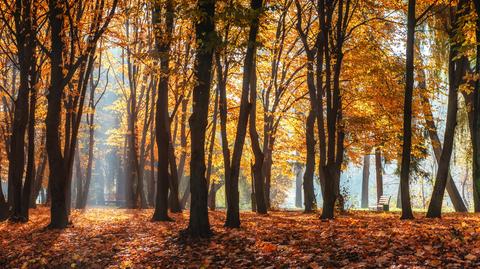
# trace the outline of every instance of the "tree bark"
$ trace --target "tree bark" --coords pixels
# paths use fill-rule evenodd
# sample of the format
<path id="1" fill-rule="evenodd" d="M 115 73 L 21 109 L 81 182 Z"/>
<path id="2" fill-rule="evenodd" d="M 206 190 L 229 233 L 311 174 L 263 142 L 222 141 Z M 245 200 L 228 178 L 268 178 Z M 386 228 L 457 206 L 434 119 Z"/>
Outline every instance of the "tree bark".
<path id="1" fill-rule="evenodd" d="M 319 116 L 318 113 L 318 104 L 321 105 L 322 99 L 318 90 L 323 91 L 321 89 L 322 85 L 321 70 L 319 73 L 319 78 L 315 86 L 315 82 L 314 66 L 315 56 L 317 57 L 317 68 L 322 69 L 323 61 L 323 43 L 321 43 L 323 33 L 318 33 L 316 45 L 318 49 L 316 51 L 311 48 L 308 43 L 308 35 L 304 32 L 302 24 L 302 8 L 299 1 L 296 0 L 297 16 L 296 28 L 301 38 L 307 57 L 307 85 L 309 94 L 310 108 L 306 121 L 306 160 L 305 169 L 303 177 L 303 183 L 305 206 L 305 212 L 312 212 L 316 210 L 316 203 L 313 180 L 315 167 L 315 122 L 316 118 L 319 124 L 319 131 L 323 131 L 323 115 Z M 319 1 L 319 19 L 321 24 L 324 25 L 323 1 Z M 324 185 L 324 177 L 323 168 L 318 168 L 321 172 L 320 179 L 322 192 Z M 319 167 L 323 167 L 324 163 L 320 163 Z"/>
<path id="2" fill-rule="evenodd" d="M 411 153 L 412 119 L 412 105 L 414 81 L 414 50 L 415 28 L 416 21 L 415 10 L 416 0 L 409 0 L 408 5 L 407 37 L 406 54 L 406 79 L 404 103 L 403 141 L 401 167 L 400 186 L 401 192 L 402 212 L 401 219 L 414 219 L 411 207 L 409 182 Z"/>
<path id="3" fill-rule="evenodd" d="M 257 81 L 256 76 L 256 66 L 255 59 L 254 57 L 253 66 L 251 70 L 252 74 L 250 76 L 251 80 L 250 89 L 250 102 L 251 106 L 250 110 L 249 129 L 250 138 L 251 140 L 252 150 L 254 154 L 254 162 L 252 168 L 254 184 L 254 188 L 256 212 L 260 214 L 267 214 L 267 202 L 269 198 L 270 189 L 265 188 L 265 173 L 264 166 L 265 156 L 260 147 L 258 133 L 256 129 L 256 113 L 257 89 L 256 85 Z"/>
<path id="4" fill-rule="evenodd" d="M 169 155 L 173 154 L 173 150 L 169 153 L 169 146 L 171 145 L 169 112 L 168 111 L 169 69 L 170 55 L 169 55 L 173 26 L 174 14 L 172 1 L 167 1 L 166 4 L 164 33 L 162 33 L 161 16 L 160 12 L 161 10 L 160 2 L 156 1 L 153 12 L 152 21 L 155 31 L 156 52 L 160 54 L 160 60 L 161 76 L 159 77 L 158 96 L 157 98 L 155 124 L 156 142 L 158 149 L 158 155 L 159 161 L 158 165 L 157 192 L 154 214 L 152 218 L 153 221 L 169 221 L 173 220 L 168 215 L 168 192 L 170 184 L 169 177 Z"/>
<path id="5" fill-rule="evenodd" d="M 473 159 L 472 163 L 474 194 L 474 208 L 475 212 L 480 212 L 480 144 L 480 81 L 477 79 L 475 82 L 475 86 L 473 94 L 473 105 L 471 110 L 473 115 L 471 132 L 472 134 L 472 149 Z M 480 74 L 480 1 L 476 0 L 474 2 L 475 6 L 475 10 L 477 15 L 476 26 L 476 40 L 477 44 L 476 49 L 475 74 Z"/>
<path id="6" fill-rule="evenodd" d="M 208 216 L 208 188 L 205 176 L 205 136 L 208 119 L 208 111 L 210 95 L 210 89 L 212 74 L 212 58 L 215 46 L 212 36 L 215 30 L 215 24 L 214 20 L 216 0 L 199 0 L 197 6 L 199 12 L 204 15 L 197 22 L 195 26 L 196 32 L 197 46 L 195 59 L 194 76 L 197 82 L 193 90 L 193 102 L 192 113 L 189 120 L 191 135 L 190 187 L 191 197 L 189 226 L 186 231 L 191 237 L 207 237 L 211 235 L 211 231 Z"/>
<path id="7" fill-rule="evenodd" d="M 30 105 L 29 109 L 28 130 L 28 159 L 25 179 L 22 196 L 22 220 L 29 220 L 29 212 L 31 196 L 33 195 L 35 174 L 35 125 L 37 90 L 34 85 L 30 90 Z M 38 75 L 34 74 L 33 82 L 36 84 Z M 35 57 L 30 60 L 34 61 Z"/>
<path id="8" fill-rule="evenodd" d="M 438 168 L 433 190 L 427 214 L 427 217 L 432 218 L 437 218 L 441 217 L 442 204 L 445 190 L 449 177 L 450 161 L 453 149 L 455 131 L 457 120 L 458 100 L 458 90 L 463 80 L 463 75 L 466 73 L 465 66 L 457 56 L 459 47 L 454 41 L 450 45 L 449 58 L 448 73 L 449 89 L 447 115 L 443 146 L 438 163 Z M 450 40 L 453 40 L 453 37 L 459 27 L 459 19 L 462 14 L 460 8 L 465 6 L 468 3 L 464 0 L 461 0 L 458 6 L 459 8 L 456 12 L 452 21 L 452 26 L 453 28 L 450 34 Z"/>
<path id="9" fill-rule="evenodd" d="M 295 170 L 296 180 L 295 187 L 296 185 L 295 198 L 295 207 L 300 208 L 302 207 L 302 180 L 303 168 L 301 164 L 299 163 L 295 163 Z"/>
<path id="10" fill-rule="evenodd" d="M 9 187 L 9 198 L 12 197 L 11 201 L 12 209 L 10 220 L 15 221 L 28 221 L 28 211 L 25 215 L 24 209 L 28 210 L 28 199 L 26 206 L 22 206 L 23 199 L 22 196 L 22 183 L 25 166 L 25 135 L 29 118 L 29 93 L 31 92 L 32 82 L 35 83 L 31 73 L 36 64 L 35 55 L 35 49 L 33 26 L 32 1 L 23 1 L 17 0 L 15 3 L 14 19 L 15 23 L 15 34 L 17 49 L 17 55 L 20 74 L 20 82 L 17 97 L 15 101 L 12 128 L 10 138 L 8 181 L 11 185 L 11 190 Z M 26 182 L 27 188 L 31 188 L 31 172 Z"/>
<path id="11" fill-rule="evenodd" d="M 363 159 L 363 169 L 362 186 L 362 190 L 361 207 L 364 208 L 368 208 L 368 197 L 369 199 L 368 190 L 369 186 L 370 164 L 370 156 L 366 154 Z"/>
<path id="12" fill-rule="evenodd" d="M 60 143 L 60 132 L 59 127 L 61 123 L 62 96 L 64 92 L 63 61 L 63 53 L 65 45 L 63 39 L 58 37 L 65 31 L 64 22 L 65 2 L 62 0 L 49 0 L 49 17 L 51 36 L 51 59 L 50 82 L 49 92 L 47 96 L 48 102 L 48 107 L 46 119 L 46 146 L 47 148 L 50 172 L 49 179 L 49 183 L 51 199 L 51 218 L 49 228 L 61 229 L 66 228 L 68 224 L 68 214 L 66 202 L 67 184 L 67 173 Z"/>
<path id="13" fill-rule="evenodd" d="M 383 197 L 383 172 L 382 163 L 381 150 L 380 148 L 376 148 L 375 151 L 375 158 L 376 178 L 376 183 L 377 199 L 377 203 L 378 203 L 381 197 L 382 195 Z"/>
<path id="14" fill-rule="evenodd" d="M 246 133 L 250 107 L 248 100 L 248 96 L 250 91 L 252 71 L 255 57 L 257 36 L 259 28 L 259 13 L 262 7 L 262 0 L 251 0 L 250 5 L 251 10 L 257 14 L 251 18 L 247 49 L 244 61 L 244 65 L 239 117 L 237 124 L 237 129 L 230 169 L 230 177 L 227 177 L 225 182 L 227 202 L 227 214 L 225 226 L 231 228 L 240 228 L 239 202 L 239 198 L 238 183 L 240 171 L 240 165 Z"/>
<path id="15" fill-rule="evenodd" d="M 426 122 L 427 127 L 433 150 L 437 162 L 439 164 L 442 150 L 442 145 L 438 136 L 437 131 L 436 125 L 434 121 L 430 103 L 427 97 L 422 96 L 422 107 L 424 111 L 424 115 Z M 460 194 L 449 171 L 448 175 L 446 189 L 449 195 L 456 212 L 467 212 L 468 210 Z"/>

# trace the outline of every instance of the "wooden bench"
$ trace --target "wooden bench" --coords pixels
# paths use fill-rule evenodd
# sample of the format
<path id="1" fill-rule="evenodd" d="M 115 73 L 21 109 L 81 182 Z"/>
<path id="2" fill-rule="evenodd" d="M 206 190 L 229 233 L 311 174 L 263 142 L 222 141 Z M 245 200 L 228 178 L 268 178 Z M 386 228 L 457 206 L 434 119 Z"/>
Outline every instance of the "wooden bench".
<path id="1" fill-rule="evenodd" d="M 104 202 L 105 206 L 113 205 L 114 206 L 120 207 L 124 207 L 126 203 L 126 201 L 124 200 L 105 200 Z"/>
<path id="2" fill-rule="evenodd" d="M 389 205 L 391 196 L 381 196 L 376 206 L 374 206 L 370 207 L 370 210 L 377 211 L 389 211 Z"/>

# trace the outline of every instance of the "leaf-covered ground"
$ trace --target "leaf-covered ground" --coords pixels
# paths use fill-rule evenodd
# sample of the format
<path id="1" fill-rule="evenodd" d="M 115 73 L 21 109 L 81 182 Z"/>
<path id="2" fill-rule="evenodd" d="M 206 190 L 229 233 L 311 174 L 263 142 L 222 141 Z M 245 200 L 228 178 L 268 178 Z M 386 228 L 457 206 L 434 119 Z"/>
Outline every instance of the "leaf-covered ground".
<path id="1" fill-rule="evenodd" d="M 185 240 L 177 235 L 188 225 L 188 213 L 172 215 L 176 222 L 162 223 L 150 222 L 152 210 L 90 209 L 84 212 L 74 211 L 72 218 L 74 226 L 63 231 L 45 230 L 49 217 L 47 208 L 32 210 L 30 223 L 24 224 L 0 223 L 0 268 L 172 268 L 224 267 L 235 268 L 262 267 L 279 268 L 284 267 L 337 268 L 341 267 L 356 268 L 371 268 L 392 266 L 405 267 L 433 267 L 472 268 L 480 266 L 480 216 L 472 214 L 448 214 L 439 220 L 431 220 L 418 216 L 414 221 L 400 221 L 398 214 L 359 211 L 339 216 L 335 221 L 321 222 L 316 214 L 303 214 L 299 212 L 271 212 L 267 217 L 248 212 L 242 213 L 242 229 L 231 230 L 223 228 L 224 212 L 210 212 L 210 220 L 215 234 L 211 239 L 198 241 Z"/>

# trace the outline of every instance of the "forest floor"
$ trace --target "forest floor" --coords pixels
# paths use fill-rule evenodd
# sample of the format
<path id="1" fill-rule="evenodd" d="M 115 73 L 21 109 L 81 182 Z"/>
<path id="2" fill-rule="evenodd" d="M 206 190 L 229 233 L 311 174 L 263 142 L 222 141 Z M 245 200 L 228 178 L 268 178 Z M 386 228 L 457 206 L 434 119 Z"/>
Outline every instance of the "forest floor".
<path id="1" fill-rule="evenodd" d="M 458 268 L 478 267 L 480 263 L 480 215 L 447 213 L 442 219 L 431 220 L 419 215 L 413 221 L 400 221 L 398 213 L 381 213 L 362 211 L 354 211 L 339 216 L 333 221 L 321 222 L 318 214 L 303 214 L 299 212 L 272 212 L 263 217 L 246 211 L 241 214 L 242 228 L 230 230 L 223 227 L 224 211 L 210 212 L 210 220 L 214 233 L 210 239 L 197 241 L 180 238 L 178 233 L 188 225 L 188 213 L 171 214 L 175 222 L 155 223 L 150 221 L 153 210 L 90 209 L 85 211 L 74 211 L 72 215 L 73 226 L 61 231 L 44 229 L 49 219 L 49 208 L 39 208 L 31 211 L 31 221 L 25 224 L 0 223 L 0 268 L 191 268 L 206 267 L 213 268 L 224 267 L 235 268 L 262 267 L 279 268 L 284 267 L 337 268 L 341 267 L 356 268 L 369 268 L 393 266 L 402 267 L 447 267 Z"/>

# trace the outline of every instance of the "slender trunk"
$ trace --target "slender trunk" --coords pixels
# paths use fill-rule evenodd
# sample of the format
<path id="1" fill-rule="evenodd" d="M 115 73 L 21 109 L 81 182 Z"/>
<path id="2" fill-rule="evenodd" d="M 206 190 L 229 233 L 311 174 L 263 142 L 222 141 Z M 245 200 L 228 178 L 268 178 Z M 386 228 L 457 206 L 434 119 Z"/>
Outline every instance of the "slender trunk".
<path id="1" fill-rule="evenodd" d="M 255 57 L 257 36 L 259 28 L 259 14 L 255 14 L 250 23 L 250 28 L 249 32 L 247 49 L 244 61 L 244 65 L 239 117 L 237 124 L 237 134 L 235 139 L 233 152 L 230 169 L 230 176 L 226 178 L 225 187 L 226 185 L 227 209 L 227 214 L 225 226 L 231 228 L 236 228 L 240 227 L 239 202 L 238 182 L 240 173 L 240 165 L 247 128 L 250 106 L 248 100 L 248 95 L 250 91 L 252 71 Z M 251 0 L 250 4 L 250 8 L 256 12 L 260 12 L 263 2 L 262 0 Z"/>
<path id="2" fill-rule="evenodd" d="M 29 212 L 31 196 L 32 196 L 34 188 L 35 170 L 35 116 L 37 92 L 34 86 L 30 92 L 30 105 L 29 110 L 28 133 L 28 159 L 25 179 L 22 196 L 22 217 L 25 221 L 29 219 Z"/>
<path id="3" fill-rule="evenodd" d="M 30 200 L 30 208 L 35 208 L 36 206 L 36 201 L 41 189 L 42 189 L 42 185 L 46 166 L 47 162 L 46 151 L 44 148 L 44 137 L 42 137 L 42 142 L 40 158 L 39 157 L 40 162 L 38 168 L 37 170 L 36 168 L 35 181 L 34 187 L 33 189 L 33 193 Z"/>
<path id="4" fill-rule="evenodd" d="M 474 200 L 474 208 L 475 212 L 480 212 L 480 154 L 480 87 L 480 81 L 477 79 L 475 82 L 475 86 L 473 94 L 473 106 L 471 110 L 473 115 L 473 121 L 471 130 L 472 136 L 472 149 L 473 159 L 472 163 L 473 179 L 473 191 L 475 199 Z M 477 15 L 476 26 L 476 40 L 477 44 L 476 49 L 475 74 L 480 74 L 480 2 L 477 0 L 474 1 L 475 5 L 475 10 Z"/>
<path id="5" fill-rule="evenodd" d="M 295 163 L 295 170 L 296 180 L 295 187 L 296 185 L 295 198 L 295 207 L 300 208 L 302 207 L 302 182 L 303 168 L 301 164 L 299 163 Z"/>
<path id="6" fill-rule="evenodd" d="M 82 208 L 82 199 L 84 184 L 82 169 L 81 168 L 80 151 L 77 143 L 77 149 L 75 152 L 75 157 L 74 164 L 75 162 L 75 167 L 76 179 L 75 177 L 76 183 L 76 208 L 78 209 Z"/>
<path id="7" fill-rule="evenodd" d="M 66 228 L 68 224 L 68 212 L 66 203 L 67 183 L 67 173 L 60 143 L 60 132 L 59 127 L 61 123 L 62 96 L 64 91 L 63 63 L 63 53 L 65 44 L 62 38 L 58 38 L 65 31 L 64 26 L 64 20 L 65 2 L 60 0 L 49 0 L 49 17 L 51 33 L 51 56 L 50 85 L 47 97 L 48 101 L 48 106 L 46 120 L 46 144 L 48 155 L 50 175 L 49 176 L 49 183 L 51 199 L 51 219 L 49 227 L 60 229 Z"/>
<path id="8" fill-rule="evenodd" d="M 207 237 L 211 235 L 211 231 L 208 216 L 208 188 L 205 176 L 205 136 L 208 119 L 208 111 L 210 95 L 210 90 L 212 74 L 212 61 L 214 49 L 212 37 L 215 30 L 215 24 L 214 20 L 215 10 L 215 0 L 199 0 L 197 6 L 200 12 L 205 15 L 196 24 L 196 32 L 197 46 L 195 59 L 194 76 L 197 82 L 193 90 L 193 102 L 192 113 L 189 120 L 191 135 L 190 187 L 191 197 L 189 225 L 186 232 L 191 236 L 196 237 Z"/>
<path id="9" fill-rule="evenodd" d="M 433 150 L 437 162 L 439 164 L 442 150 L 442 145 L 438 136 L 437 131 L 436 125 L 434 121 L 430 102 L 426 96 L 422 96 L 422 106 L 427 127 Z M 456 212 L 467 212 L 468 210 L 460 194 L 449 171 L 448 175 L 446 189 L 449 195 Z"/>
<path id="10" fill-rule="evenodd" d="M 182 208 L 186 208 L 187 203 L 190 198 L 191 193 L 190 190 L 190 180 L 187 180 L 186 183 L 185 189 L 180 201 L 180 204 Z"/>
<path id="11" fill-rule="evenodd" d="M 208 196 L 208 206 L 211 211 L 215 211 L 216 209 L 216 194 L 219 189 L 223 186 L 223 183 L 212 182 Z"/>
<path id="12" fill-rule="evenodd" d="M 414 50 L 415 28 L 416 21 L 415 10 L 416 0 L 409 0 L 408 5 L 407 39 L 406 52 L 406 83 L 405 88 L 404 111 L 403 134 L 403 142 L 401 166 L 400 187 L 401 191 L 402 213 L 401 219 L 412 219 L 414 218 L 411 206 L 409 181 L 410 171 L 411 149 L 412 137 L 412 105 L 414 81 Z"/>
<path id="13" fill-rule="evenodd" d="M 9 215 L 8 205 L 4 195 L 2 184 L 2 182 L 0 182 L 0 221 L 3 221 L 7 219 Z M 2 166 L 0 165 L 0 173 L 1 171 Z M 1 162 L 2 160 L 0 155 L 0 164 Z"/>
<path id="14" fill-rule="evenodd" d="M 310 109 L 306 121 L 306 163 L 303 178 L 303 184 L 305 203 L 305 212 L 311 212 L 316 210 L 316 203 L 313 180 L 315 167 L 315 119 L 317 119 L 319 126 L 319 131 L 320 137 L 323 130 L 323 114 L 318 116 L 318 106 L 322 101 L 321 93 L 317 93 L 317 89 L 321 91 L 323 81 L 322 77 L 323 53 L 323 48 L 324 44 L 322 41 L 323 33 L 318 33 L 316 45 L 318 49 L 315 51 L 309 47 L 307 34 L 304 31 L 302 25 L 302 8 L 299 1 L 295 0 L 295 4 L 297 8 L 297 19 L 296 28 L 301 38 L 307 58 L 307 82 L 310 104 Z M 324 183 L 324 174 L 323 172 L 324 160 L 321 155 L 321 162 L 319 165 L 321 190 L 323 195 Z M 319 1 L 319 20 L 323 31 L 324 25 L 324 12 L 323 1 Z M 315 56 L 317 56 L 317 86 L 315 83 L 314 64 Z"/>
<path id="15" fill-rule="evenodd" d="M 168 110 L 169 70 L 170 55 L 169 55 L 173 26 L 173 22 L 174 18 L 172 1 L 166 1 L 165 24 L 165 36 L 162 37 L 160 31 L 161 27 L 160 23 L 162 14 L 160 14 L 161 8 L 157 1 L 153 11 L 152 22 L 155 28 L 155 32 L 156 52 L 161 53 L 160 60 L 161 76 L 159 77 L 158 94 L 156 106 L 155 128 L 156 140 L 158 151 L 158 166 L 157 189 L 157 194 L 154 214 L 152 218 L 153 221 L 170 221 L 171 219 L 168 215 L 168 192 L 170 184 L 169 175 L 169 157 L 173 152 L 173 147 L 169 150 L 171 143 L 169 114 Z"/>
<path id="16" fill-rule="evenodd" d="M 460 67 L 464 67 L 457 58 L 457 53 L 458 47 L 456 43 L 450 44 L 448 76 L 449 82 L 449 89 L 447 115 L 443 146 L 438 164 L 438 168 L 433 190 L 427 214 L 427 217 L 432 218 L 439 218 L 441 215 L 442 204 L 445 190 L 449 174 L 450 162 L 453 149 L 455 130 L 457 121 L 458 97 L 458 89 L 463 79 L 464 70 Z M 454 29 L 458 29 L 458 14 L 456 14 L 452 24 Z M 459 6 L 464 6 L 465 1 L 460 1 Z M 453 32 L 449 38 L 453 39 Z"/>
<path id="17" fill-rule="evenodd" d="M 93 153 L 95 141 L 94 136 L 94 132 L 95 134 L 93 119 L 94 121 L 94 114 L 90 114 L 92 115 L 89 115 L 90 119 L 89 130 L 89 137 L 88 156 L 86 174 L 85 183 L 82 191 L 80 208 L 83 209 L 85 208 L 87 204 L 90 185 L 92 177 L 93 161 L 94 157 Z"/>
<path id="18" fill-rule="evenodd" d="M 254 58 L 253 66 L 251 70 L 252 74 L 250 75 L 251 79 L 250 90 L 250 102 L 251 106 L 250 110 L 249 129 L 250 138 L 251 140 L 252 150 L 254 154 L 254 163 L 252 167 L 253 176 L 254 184 L 254 188 L 256 212 L 260 214 L 267 214 L 267 201 L 269 200 L 269 196 L 270 190 L 266 188 L 265 183 L 265 171 L 264 166 L 265 156 L 265 152 L 262 152 L 259 142 L 259 137 L 256 128 L 256 106 L 257 92 L 256 81 L 257 83 L 256 74 L 256 64 Z M 265 140 L 264 143 L 268 143 Z"/>
<path id="19" fill-rule="evenodd" d="M 303 177 L 303 185 L 305 200 L 305 212 L 312 212 L 316 210 L 316 201 L 314 191 L 314 181 L 313 181 L 315 166 L 315 140 L 314 135 L 315 113 L 312 109 L 307 116 L 306 126 L 306 140 L 307 154 L 305 171 Z"/>
<path id="20" fill-rule="evenodd" d="M 369 196 L 368 194 L 370 169 L 370 156 L 366 154 L 363 159 L 363 171 L 362 184 L 362 188 L 361 207 L 364 208 L 368 208 L 368 200 Z"/>
<path id="21" fill-rule="evenodd" d="M 25 166 L 25 137 L 28 121 L 29 123 L 29 103 L 30 83 L 33 82 L 31 75 L 31 69 L 35 64 L 34 43 L 31 41 L 33 33 L 32 26 L 33 19 L 32 10 L 32 3 L 29 1 L 15 1 L 15 8 L 14 17 L 15 23 L 18 64 L 20 73 L 20 83 L 16 100 L 14 102 L 13 122 L 10 138 L 8 181 L 11 185 L 11 189 L 9 188 L 8 196 L 12 203 L 12 210 L 10 218 L 13 221 L 27 221 L 28 213 L 24 214 L 24 209 L 28 210 L 28 199 L 26 206 L 22 206 L 22 183 Z M 26 182 L 29 189 L 31 186 L 31 172 Z"/>
<path id="22" fill-rule="evenodd" d="M 216 182 L 211 180 L 212 170 L 213 153 L 215 144 L 216 130 L 217 123 L 218 107 L 219 92 L 217 89 L 216 92 L 214 102 L 214 108 L 212 120 L 213 124 L 212 123 L 212 128 L 208 152 L 207 169 L 207 177 L 206 175 L 207 184 L 209 188 L 211 192 L 214 188 L 215 183 Z M 209 208 L 210 206 L 210 192 L 209 194 Z M 215 208 L 215 206 L 212 207 Z"/>
<path id="23" fill-rule="evenodd" d="M 169 139 L 169 147 L 168 149 L 170 173 L 169 178 L 169 185 L 170 191 L 168 199 L 170 200 L 168 202 L 171 213 L 182 213 L 182 207 L 179 200 L 179 192 L 178 194 L 179 183 L 178 179 L 179 179 L 177 171 L 178 171 L 174 149 L 172 139 Z"/>
<path id="24" fill-rule="evenodd" d="M 381 196 L 383 196 L 383 172 L 382 163 L 381 150 L 380 148 L 376 148 L 375 151 L 375 159 L 376 179 L 376 188 L 377 200 L 377 204 L 379 201 Z"/>

